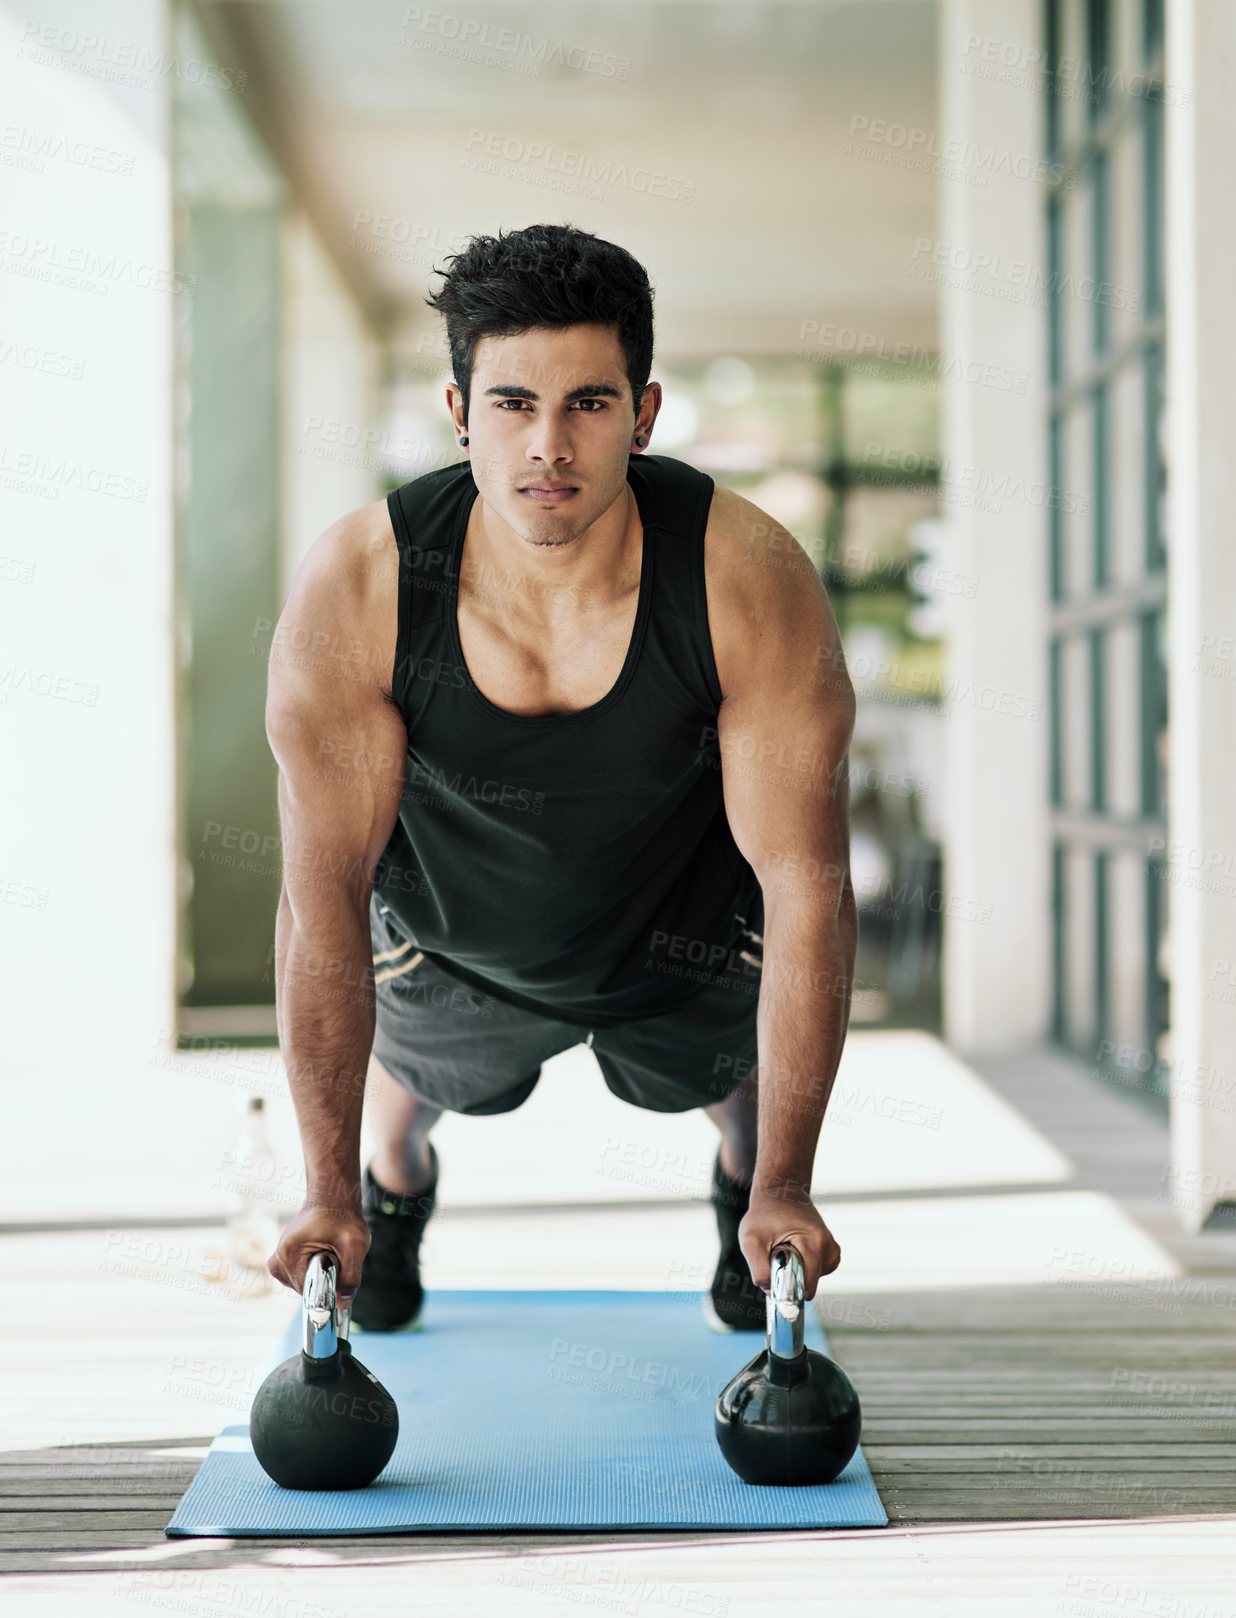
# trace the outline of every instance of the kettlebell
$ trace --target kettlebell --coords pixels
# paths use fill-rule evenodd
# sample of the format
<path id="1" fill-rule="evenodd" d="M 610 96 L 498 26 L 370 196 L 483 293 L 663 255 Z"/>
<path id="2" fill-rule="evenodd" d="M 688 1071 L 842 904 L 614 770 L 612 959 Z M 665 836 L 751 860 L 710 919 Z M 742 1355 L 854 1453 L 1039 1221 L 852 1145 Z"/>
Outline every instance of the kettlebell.
<path id="1" fill-rule="evenodd" d="M 331 1253 L 317 1253 L 309 1260 L 303 1285 L 302 1349 L 273 1370 L 259 1387 L 251 1409 L 249 1426 L 254 1453 L 263 1470 L 282 1488 L 302 1490 L 338 1490 L 360 1488 L 372 1483 L 390 1459 L 398 1439 L 398 1407 L 388 1390 L 353 1356 L 347 1339 L 348 1311 L 336 1309 L 336 1265 Z"/>
<path id="2" fill-rule="evenodd" d="M 804 1485 L 832 1482 L 844 1469 L 858 1448 L 861 1425 L 860 1403 L 855 1388 L 843 1369 L 825 1354 L 805 1347 L 805 1286 L 802 1259 L 791 1243 L 780 1243 L 772 1250 L 765 1347 L 733 1377 L 718 1397 L 715 1409 L 715 1435 L 722 1454 L 729 1465 L 747 1484 Z"/>

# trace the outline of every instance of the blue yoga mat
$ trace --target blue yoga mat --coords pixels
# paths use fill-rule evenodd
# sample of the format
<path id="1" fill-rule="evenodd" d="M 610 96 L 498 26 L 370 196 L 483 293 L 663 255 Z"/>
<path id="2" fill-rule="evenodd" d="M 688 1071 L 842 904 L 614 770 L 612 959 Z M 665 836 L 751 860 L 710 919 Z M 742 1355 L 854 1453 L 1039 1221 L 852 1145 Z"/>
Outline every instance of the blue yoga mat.
<path id="1" fill-rule="evenodd" d="M 398 1400 L 401 1436 L 391 1461 L 374 1485 L 358 1491 L 286 1492 L 265 1476 L 252 1453 L 246 1424 L 225 1427 L 164 1530 L 170 1536 L 326 1536 L 446 1530 L 877 1527 L 888 1521 L 861 1450 L 831 1485 L 795 1487 L 747 1486 L 727 1467 L 714 1438 L 714 1404 L 721 1389 L 763 1344 L 759 1333 L 716 1334 L 706 1329 L 699 1297 L 655 1292 L 437 1292 L 427 1296 L 421 1332 L 356 1334 L 353 1350 Z M 289 1356 L 299 1347 L 300 1318 L 291 1323 L 271 1364 Z M 809 1310 L 806 1342 L 824 1351 L 824 1336 Z"/>

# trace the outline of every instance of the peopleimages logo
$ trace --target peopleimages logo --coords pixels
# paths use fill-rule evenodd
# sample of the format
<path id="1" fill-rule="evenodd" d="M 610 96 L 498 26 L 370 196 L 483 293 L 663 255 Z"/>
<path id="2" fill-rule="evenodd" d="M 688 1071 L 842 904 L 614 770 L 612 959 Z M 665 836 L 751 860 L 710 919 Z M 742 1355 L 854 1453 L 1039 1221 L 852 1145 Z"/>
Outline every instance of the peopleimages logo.
<path id="1" fill-rule="evenodd" d="M 1071 514 L 1087 515 L 1090 511 L 1090 497 L 1040 480 L 1028 480 L 1019 474 L 955 462 L 945 456 L 908 450 L 867 440 L 862 457 L 863 465 L 889 469 L 901 475 L 917 477 L 927 484 L 959 489 L 993 499 L 1014 501 L 1043 509 L 1058 510 Z"/>
<path id="2" fill-rule="evenodd" d="M 854 361 L 872 362 L 905 368 L 908 379 L 919 383 L 958 380 L 1020 395 L 1026 392 L 1030 375 L 993 362 L 942 353 L 902 340 L 892 340 L 881 334 L 805 317 L 800 326 L 796 358 L 812 357 L 819 350 L 854 356 L 849 363 L 852 369 L 858 369 Z"/>
<path id="3" fill-rule="evenodd" d="M 50 492 L 50 498 L 57 498 L 61 489 L 77 490 L 141 504 L 146 502 L 151 483 L 104 467 L 90 465 L 38 449 L 14 446 L 0 441 L 0 472 L 42 483 Z"/>
<path id="4" fill-rule="evenodd" d="M 480 158 L 533 169 L 595 185 L 617 187 L 668 200 L 692 202 L 696 182 L 637 165 L 632 165 L 609 158 L 603 160 L 583 152 L 561 149 L 549 144 L 472 127 L 465 143 L 466 158 Z"/>
<path id="5" fill-rule="evenodd" d="M 539 76 L 542 66 L 566 68 L 624 81 L 630 76 L 631 59 L 599 48 L 550 40 L 548 36 L 536 37 L 513 28 L 496 26 L 493 22 L 420 7 L 405 8 L 400 44 L 457 56 L 470 61 L 507 59 L 501 64 L 526 76 Z"/>
<path id="6" fill-rule="evenodd" d="M 139 85 L 144 77 L 149 82 L 172 77 L 191 84 L 243 93 L 249 77 L 246 71 L 222 67 L 216 63 L 153 48 L 145 42 L 117 39 L 110 36 L 28 20 L 18 43 L 17 59 L 55 67 L 114 82 Z"/>
<path id="7" fill-rule="evenodd" d="M 156 265 L 142 264 L 113 252 L 104 253 L 94 245 L 66 243 L 18 229 L 0 229 L 0 258 L 5 259 L 4 272 L 104 294 L 114 285 L 132 287 L 146 291 L 192 295 L 196 289 L 197 277 Z"/>
<path id="8" fill-rule="evenodd" d="M 482 780 L 474 776 L 465 778 L 461 772 L 449 777 L 443 769 L 424 766 L 411 758 L 408 763 L 406 782 L 407 786 L 426 786 L 437 792 L 537 814 L 543 813 L 545 793 L 490 779 Z"/>
<path id="9" fill-rule="evenodd" d="M 846 154 L 865 156 L 880 152 L 898 155 L 906 166 L 925 167 L 928 160 L 955 166 L 966 174 L 973 182 L 984 186 L 989 176 L 1004 176 L 1070 187 L 1075 182 L 1076 174 L 1062 163 L 979 143 L 959 136 L 938 139 L 936 132 L 855 113 L 851 119 Z"/>
<path id="10" fill-rule="evenodd" d="M 1139 311 L 1143 305 L 1141 290 L 1090 276 L 1077 277 L 1071 271 L 1047 270 L 1029 260 L 1008 258 L 1002 255 L 918 236 L 911 259 L 911 273 L 920 274 L 926 267 L 948 273 L 955 278 L 952 284 L 973 290 L 999 286 L 1010 295 L 1026 291 L 1039 295 L 1045 308 L 1049 299 L 1067 297 L 1124 310 Z"/>

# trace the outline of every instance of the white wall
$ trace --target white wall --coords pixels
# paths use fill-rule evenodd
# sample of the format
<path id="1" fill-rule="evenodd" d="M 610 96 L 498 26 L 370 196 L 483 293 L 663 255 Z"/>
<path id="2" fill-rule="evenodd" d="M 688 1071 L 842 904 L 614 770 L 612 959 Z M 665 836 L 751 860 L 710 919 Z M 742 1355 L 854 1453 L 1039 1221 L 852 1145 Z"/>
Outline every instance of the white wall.
<path id="1" fill-rule="evenodd" d="M 338 275 L 302 215 L 289 215 L 283 237 L 283 552 L 281 562 L 282 599 L 302 558 L 322 531 L 343 514 L 380 497 L 384 441 L 379 412 L 380 352 Z"/>
<path id="2" fill-rule="evenodd" d="M 8 769 L 0 816 L 0 974 L 4 987 L 4 1049 L 11 1069 L 116 1068 L 148 1063 L 175 1026 L 176 810 L 173 330 L 191 290 L 174 292 L 169 140 L 172 75 L 198 67 L 174 55 L 164 0 L 115 0 L 103 28 L 76 4 L 0 12 L 0 89 L 7 160 L 0 169 L 0 676 L 0 727 Z M 293 214 L 285 231 L 283 588 L 312 540 L 337 516 L 378 496 L 381 446 L 357 447 L 353 440 L 377 421 L 378 351 L 307 225 Z"/>
<path id="3" fill-rule="evenodd" d="M 1179 94 L 1166 106 L 1167 182 L 1169 679 L 1170 683 L 1168 904 L 1172 1090 L 1173 1202 L 1194 1229 L 1217 1201 L 1236 1201 L 1236 646 L 1236 541 L 1236 464 L 1231 445 L 1231 386 L 1236 367 L 1236 321 L 1230 270 L 1236 224 L 1236 11 L 1217 0 L 1173 0 L 1167 9 L 1166 80 Z"/>
<path id="4" fill-rule="evenodd" d="M 1049 891 L 1046 517 L 1041 504 L 1005 496 L 994 513 L 965 503 L 967 477 L 1009 475 L 1029 488 L 1046 481 L 1045 315 L 1035 305 L 968 289 L 963 276 L 953 275 L 941 286 L 941 353 L 946 366 L 942 390 L 948 561 L 975 589 L 950 596 L 945 684 L 956 693 L 945 707 L 945 886 L 963 914 L 944 922 L 943 999 L 946 1038 L 965 1053 L 997 1053 L 1042 1035 L 1048 1026 L 1051 952 Z M 939 238 L 948 254 L 989 254 L 1007 267 L 1016 260 L 1044 266 L 1042 185 L 1015 172 L 1042 155 L 1041 92 L 974 75 L 971 35 L 1036 50 L 1042 25 L 1040 0 L 1007 0 L 996 10 L 978 0 L 942 0 L 939 66 L 942 156 L 954 137 L 1010 157 L 1006 175 L 992 167 L 984 187 L 941 173 Z M 994 385 L 966 379 L 966 368 L 993 367 Z M 988 908 L 989 921 L 964 919 Z"/>
<path id="5" fill-rule="evenodd" d="M 0 809 L 0 956 L 6 1056 L 12 1065 L 55 1067 L 145 1060 L 173 1016 L 174 902 L 173 561 L 171 335 L 178 295 L 173 293 L 168 133 L 169 76 L 140 64 L 167 50 L 167 17 L 162 0 L 115 0 L 101 29 L 82 5 L 28 5 L 0 12 L 0 90 L 7 160 L 0 170 L 0 589 L 0 716 L 6 784 Z M 91 29 L 129 64 L 84 41 Z M 41 47 L 37 32 L 45 15 L 57 44 Z"/>

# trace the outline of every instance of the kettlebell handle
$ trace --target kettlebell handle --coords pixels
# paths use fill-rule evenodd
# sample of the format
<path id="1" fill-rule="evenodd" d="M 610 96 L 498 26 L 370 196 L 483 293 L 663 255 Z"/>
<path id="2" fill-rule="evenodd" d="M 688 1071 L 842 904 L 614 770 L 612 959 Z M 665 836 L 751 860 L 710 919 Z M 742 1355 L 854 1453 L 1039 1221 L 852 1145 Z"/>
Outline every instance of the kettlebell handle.
<path id="1" fill-rule="evenodd" d="M 795 1360 L 805 1352 L 805 1278 L 802 1257 L 790 1242 L 780 1242 L 773 1248 L 770 1257 L 770 1284 L 767 1299 L 767 1348 L 769 1355 L 784 1361 Z"/>
<path id="2" fill-rule="evenodd" d="M 312 1360 L 328 1360 L 336 1354 L 340 1343 L 348 1341 L 349 1309 L 338 1309 L 336 1299 L 336 1268 L 334 1255 L 328 1252 L 318 1252 L 311 1257 L 306 1269 L 302 1297 L 303 1311 L 302 1324 L 303 1330 L 302 1345 L 303 1353 Z"/>

